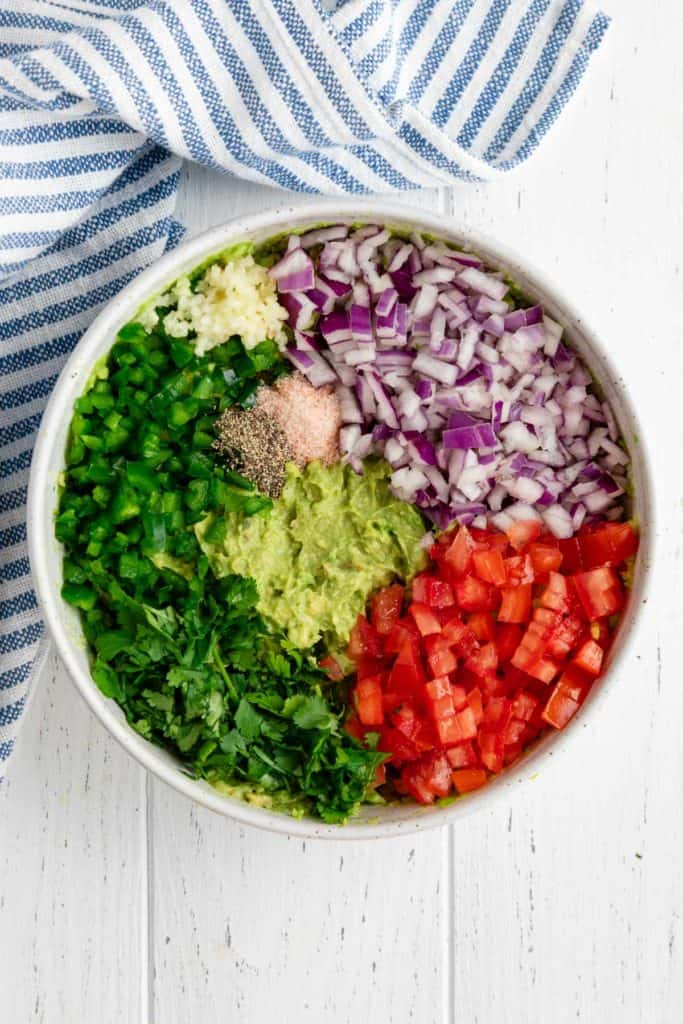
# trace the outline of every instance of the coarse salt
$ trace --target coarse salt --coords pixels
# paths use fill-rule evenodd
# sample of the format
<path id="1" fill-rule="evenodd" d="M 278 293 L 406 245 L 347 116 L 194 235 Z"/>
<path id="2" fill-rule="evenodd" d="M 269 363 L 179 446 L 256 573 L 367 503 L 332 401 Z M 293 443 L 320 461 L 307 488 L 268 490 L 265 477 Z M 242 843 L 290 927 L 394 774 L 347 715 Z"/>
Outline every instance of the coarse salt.
<path id="1" fill-rule="evenodd" d="M 339 402 L 331 386 L 315 388 L 300 374 L 296 373 L 280 379 L 273 387 L 261 387 L 257 394 L 257 407 L 275 420 L 287 436 L 296 463 L 301 467 L 316 459 L 327 466 L 339 460 L 338 436 L 342 421 Z"/>

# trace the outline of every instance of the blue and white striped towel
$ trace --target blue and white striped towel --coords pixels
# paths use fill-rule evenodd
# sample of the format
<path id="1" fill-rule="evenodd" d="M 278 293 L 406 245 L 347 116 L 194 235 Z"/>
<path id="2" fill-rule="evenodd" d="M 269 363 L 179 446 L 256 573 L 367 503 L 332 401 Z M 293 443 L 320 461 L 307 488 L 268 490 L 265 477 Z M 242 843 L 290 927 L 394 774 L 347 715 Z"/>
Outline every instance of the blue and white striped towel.
<path id="1" fill-rule="evenodd" d="M 41 641 L 42 628 L 29 574 L 24 510 L 31 452 L 44 404 L 68 353 L 105 301 L 181 236 L 173 211 L 182 157 L 268 185 L 304 192 L 347 193 L 383 192 L 493 178 L 528 158 L 572 95 L 609 22 L 586 0 L 245 0 L 0 0 L 0 589 L 0 772 L 13 747 Z"/>

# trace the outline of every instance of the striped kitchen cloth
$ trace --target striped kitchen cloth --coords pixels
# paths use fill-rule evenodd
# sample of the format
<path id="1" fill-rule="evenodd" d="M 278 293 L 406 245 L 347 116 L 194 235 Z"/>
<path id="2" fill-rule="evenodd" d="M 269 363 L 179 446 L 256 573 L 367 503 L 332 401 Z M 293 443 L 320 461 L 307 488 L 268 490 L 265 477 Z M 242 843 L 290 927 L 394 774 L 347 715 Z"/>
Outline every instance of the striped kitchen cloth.
<path id="1" fill-rule="evenodd" d="M 26 550 L 25 501 L 32 447 L 44 404 L 68 353 L 105 302 L 181 236 L 173 212 L 182 158 L 283 189 L 314 193 L 354 194 L 403 190 L 496 178 L 529 157 L 572 95 L 607 28 L 608 19 L 585 0 L 203 0 L 0 0 L 0 769 L 12 750 L 41 644 L 42 625 L 32 589 Z"/>

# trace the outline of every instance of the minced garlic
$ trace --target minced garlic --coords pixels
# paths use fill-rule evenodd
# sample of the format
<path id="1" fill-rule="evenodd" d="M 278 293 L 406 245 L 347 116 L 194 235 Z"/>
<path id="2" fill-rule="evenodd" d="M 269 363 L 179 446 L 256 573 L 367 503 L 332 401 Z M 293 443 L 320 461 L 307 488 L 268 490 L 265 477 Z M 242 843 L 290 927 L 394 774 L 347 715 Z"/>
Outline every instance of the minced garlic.
<path id="1" fill-rule="evenodd" d="M 287 312 L 278 302 L 275 283 L 269 276 L 265 268 L 255 262 L 250 254 L 227 261 L 224 265 L 217 263 L 210 266 L 193 292 L 188 277 L 179 278 L 164 297 L 156 304 L 177 306 L 164 316 L 163 324 L 168 336 L 182 339 L 194 331 L 193 345 L 199 356 L 237 334 L 247 350 L 269 338 L 283 348 L 287 340 L 282 326 L 287 317 Z"/>

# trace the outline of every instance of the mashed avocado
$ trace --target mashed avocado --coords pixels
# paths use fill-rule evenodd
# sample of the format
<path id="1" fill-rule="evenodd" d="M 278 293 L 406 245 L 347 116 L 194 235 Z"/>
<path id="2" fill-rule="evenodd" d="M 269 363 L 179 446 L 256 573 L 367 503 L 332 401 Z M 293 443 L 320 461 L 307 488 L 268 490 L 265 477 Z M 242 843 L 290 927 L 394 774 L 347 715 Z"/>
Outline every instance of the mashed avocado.
<path id="1" fill-rule="evenodd" d="M 340 463 L 327 468 L 314 461 L 301 470 L 289 463 L 284 489 L 269 513 L 246 518 L 239 513 L 227 512 L 225 538 L 219 546 L 206 542 L 205 534 L 212 521 L 211 516 L 194 528 L 216 576 L 237 574 L 254 578 L 259 593 L 258 611 L 286 634 L 296 648 L 309 648 L 322 639 L 330 652 L 344 649 L 358 614 L 364 611 L 369 594 L 395 579 L 408 580 L 425 565 L 426 556 L 419 543 L 426 530 L 417 509 L 395 498 L 389 490 L 390 467 L 384 462 L 366 461 L 362 477 Z"/>

